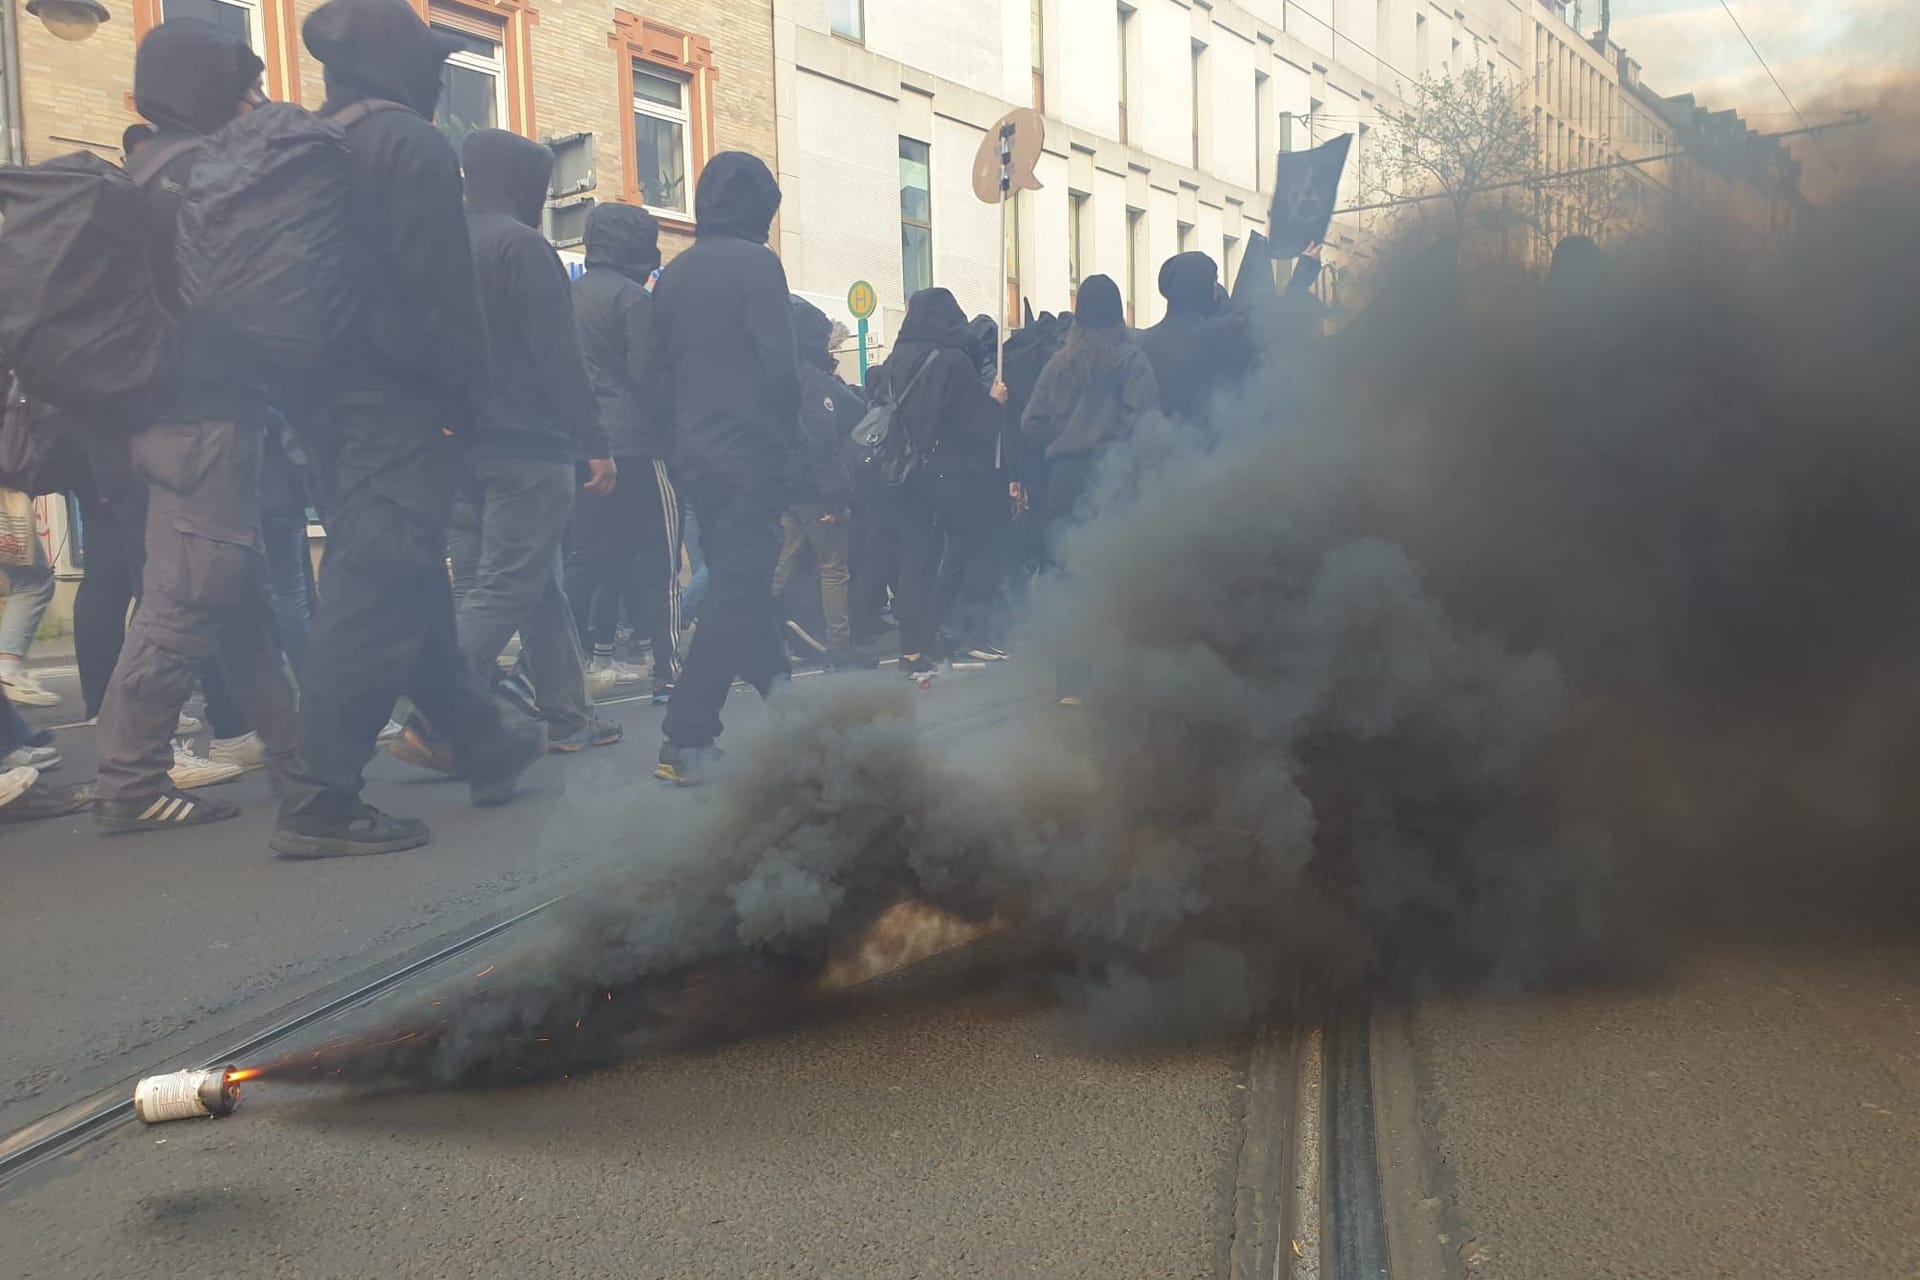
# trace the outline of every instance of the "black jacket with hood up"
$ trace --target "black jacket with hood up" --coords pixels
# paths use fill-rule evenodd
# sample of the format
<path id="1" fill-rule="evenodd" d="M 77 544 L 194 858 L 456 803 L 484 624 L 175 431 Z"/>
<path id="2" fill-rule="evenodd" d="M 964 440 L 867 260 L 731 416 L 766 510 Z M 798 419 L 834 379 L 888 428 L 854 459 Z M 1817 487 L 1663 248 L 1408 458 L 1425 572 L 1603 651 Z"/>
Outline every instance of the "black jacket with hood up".
<path id="1" fill-rule="evenodd" d="M 487 129 L 469 134 L 462 147 L 468 226 L 490 357 L 490 378 L 475 433 L 475 456 L 523 458 L 565 463 L 610 456 L 576 335 L 568 274 L 556 251 L 538 230 L 551 180 L 554 153 L 546 146 L 503 130 Z"/>
<path id="2" fill-rule="evenodd" d="M 574 316 L 586 368 L 599 406 L 601 420 L 615 458 L 664 459 L 667 445 L 663 406 L 645 378 L 654 302 L 646 283 L 660 264 L 657 221 L 643 209 L 627 205 L 608 204 L 595 207 L 589 215 L 585 244 L 585 272 L 571 285 Z"/>
<path id="3" fill-rule="evenodd" d="M 175 250 L 178 217 L 190 172 L 203 153 L 197 143 L 238 117 L 242 96 L 258 82 L 265 65 L 242 41 L 196 18 L 173 18 L 152 29 L 140 43 L 135 64 L 136 109 L 153 125 L 153 132 L 128 169 L 140 179 L 148 216 L 151 259 L 162 304 L 182 315 Z M 249 386 L 245 370 L 233 368 L 220 359 L 218 351 L 189 338 L 181 350 L 179 376 L 168 403 L 154 405 L 155 415 L 228 416 L 263 421 L 265 391 Z M 162 151 L 177 153 L 162 159 Z"/>
<path id="4" fill-rule="evenodd" d="M 848 509 L 853 499 L 853 486 L 847 459 L 849 439 L 865 412 L 865 402 L 839 377 L 831 349 L 832 322 L 823 312 L 796 294 L 790 303 L 801 370 L 801 400 L 800 423 L 810 501 L 835 512 Z"/>
<path id="5" fill-rule="evenodd" d="M 991 470 L 1003 463 L 999 439 L 1006 416 L 982 379 L 977 358 L 979 346 L 966 316 L 950 291 L 935 287 L 918 292 L 912 298 L 891 354 L 879 374 L 888 393 L 895 396 L 912 441 L 937 475 Z"/>
<path id="6" fill-rule="evenodd" d="M 663 272 L 655 288 L 647 383 L 658 388 L 656 402 L 670 407 L 669 459 L 678 480 L 693 490 L 710 494 L 785 493 L 798 473 L 799 370 L 788 306 L 789 291 L 782 264 L 766 243 L 781 196 L 772 174 L 758 157 L 726 151 L 705 165 L 696 190 L 696 241 Z"/>
<path id="7" fill-rule="evenodd" d="M 1150 361 L 1166 414 L 1199 424 L 1210 420 L 1214 395 L 1244 378 L 1255 361 L 1252 331 L 1247 317 L 1222 311 L 1217 296 L 1217 268 L 1211 256 L 1191 251 L 1169 259 L 1162 267 L 1158 285 L 1169 306 L 1164 320 L 1138 335 L 1138 345 Z"/>
<path id="8" fill-rule="evenodd" d="M 471 427 L 486 386 L 487 347 L 463 207 L 459 163 L 450 144 L 432 123 L 450 40 L 431 31 L 404 0 L 326 0 L 303 23 L 304 45 L 324 67 L 327 98 L 320 112 L 329 116 L 363 99 L 395 102 L 408 109 L 373 111 L 348 129 L 352 276 L 362 313 L 358 333 L 348 342 L 336 380 L 340 391 L 355 395 L 374 393 L 430 416 L 435 426 L 461 431 Z"/>

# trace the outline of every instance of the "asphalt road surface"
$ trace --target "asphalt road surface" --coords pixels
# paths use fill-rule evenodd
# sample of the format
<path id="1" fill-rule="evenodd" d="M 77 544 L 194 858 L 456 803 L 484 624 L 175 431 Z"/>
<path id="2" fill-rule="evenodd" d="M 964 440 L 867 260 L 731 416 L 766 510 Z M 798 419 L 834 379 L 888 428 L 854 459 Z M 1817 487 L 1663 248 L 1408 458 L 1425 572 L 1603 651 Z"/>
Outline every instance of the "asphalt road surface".
<path id="1" fill-rule="evenodd" d="M 0 1277 L 238 1276 L 1213 1276 L 1226 1264 L 1248 1086 L 1249 1045 L 1232 1041 L 1161 1056 L 1106 1056 L 1069 1041 L 1045 988 L 1019 973 L 984 972 L 979 948 L 949 955 L 853 991 L 809 1021 L 728 1045 L 641 1058 L 622 1067 L 527 1090 L 367 1096 L 277 1080 L 254 1083 L 239 1115 L 146 1129 L 128 1124 L 0 1190 Z M 6 829 L 0 963 L 9 973 L 0 1047 L 6 1130 L 145 1072 L 198 1060 L 294 1002 L 348 986 L 486 922 L 564 893 L 642 842 L 672 840 L 714 793 L 673 791 L 648 780 L 660 712 L 641 702 L 609 707 L 629 728 L 625 746 L 542 763 L 513 807 L 475 812 L 458 784 L 413 781 L 391 760 L 374 769 L 374 802 L 431 820 L 438 840 L 419 853 L 314 864 L 280 862 L 263 847 L 273 807 L 259 780 L 223 788 L 246 805 L 242 819 L 197 832 L 104 841 L 83 820 Z M 946 678 L 919 699 L 928 735 L 984 739 L 1039 713 L 1012 671 Z M 62 732 L 70 779 L 89 776 L 91 730 Z M 728 722 L 744 730 L 761 714 L 753 695 L 735 693 Z M 511 946 L 511 933 L 457 962 L 479 966 Z"/>
<path id="2" fill-rule="evenodd" d="M 859 987 L 802 1021 L 721 1046 L 656 1053 L 550 1085 L 507 1091 L 359 1094 L 276 1077 L 250 1085 L 243 1110 L 229 1119 L 121 1128 L 0 1188 L 0 1277 L 619 1277 L 1228 1276 L 1253 1112 L 1282 1110 L 1239 1040 L 1154 1056 L 1100 1054 L 1070 1040 L 1046 988 L 986 942 Z M 1597 990 L 1439 996 L 1376 1013 L 1372 1048 L 1382 1185 L 1396 1280 L 1912 1279 L 1920 1258 L 1920 942 L 1895 909 L 1877 927 L 1747 928 L 1681 947 L 1664 971 Z M 227 789 L 248 802 L 243 819 L 195 834 L 103 842 L 80 823 L 4 830 L 0 1061 L 6 1130 L 127 1077 L 194 1059 L 272 1016 L 570 888 L 649 841 L 671 841 L 713 796 L 647 783 L 659 712 L 636 702 L 610 708 L 628 724 L 628 745 L 539 766 L 523 801 L 504 811 L 474 812 L 459 785 L 414 782 L 388 761 L 376 770 L 375 801 L 434 821 L 439 842 L 418 854 L 321 864 L 281 863 L 263 849 L 272 807 L 256 781 Z M 927 732 L 987 748 L 1037 713 L 1015 670 L 941 682 L 920 704 Z M 88 733 L 63 734 L 76 778 L 90 770 Z M 512 933 L 455 963 L 510 954 Z M 760 713 L 747 694 L 729 718 L 742 729 Z M 1306 1222 L 1307 1261 L 1330 1256 Z"/>
<path id="3" fill-rule="evenodd" d="M 1387 1181 L 1404 1220 L 1421 1218 L 1436 1266 L 1404 1275 L 1463 1275 L 1498 1280 L 1603 1280 L 1680 1277 L 1690 1280 L 1909 1280 L 1920 1271 L 1920 941 L 1864 931 L 1856 938 L 1771 944 L 1748 940 L 1702 945 L 1655 983 L 1605 990 L 1494 999 L 1457 997 L 1429 1002 L 1403 1020 L 1385 1049 L 1405 1058 L 1417 1107 L 1424 1169 L 1412 1178 L 1404 1166 Z"/>

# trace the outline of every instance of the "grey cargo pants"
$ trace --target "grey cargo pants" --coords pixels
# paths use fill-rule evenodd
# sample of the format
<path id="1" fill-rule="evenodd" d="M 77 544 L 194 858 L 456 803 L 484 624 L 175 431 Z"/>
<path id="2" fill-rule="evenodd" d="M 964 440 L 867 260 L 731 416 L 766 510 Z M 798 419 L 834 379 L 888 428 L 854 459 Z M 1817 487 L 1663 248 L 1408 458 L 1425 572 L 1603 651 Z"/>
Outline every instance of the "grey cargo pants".
<path id="1" fill-rule="evenodd" d="M 260 538 L 260 478 L 265 433 L 259 425 L 221 421 L 163 421 L 143 431 L 132 440 L 133 464 L 149 490 L 141 595 L 99 714 L 98 796 L 129 802 L 167 792 L 177 717 L 194 684 L 197 663 L 209 657 L 217 662 L 232 695 L 264 742 L 270 769 L 283 776 L 292 763 L 297 731 L 295 692 L 286 671 L 271 607 L 268 572 Z"/>
<path id="2" fill-rule="evenodd" d="M 522 638 L 522 658 L 552 740 L 568 737 L 585 727 L 592 713 L 584 685 L 584 665 L 571 607 L 562 587 L 562 542 L 574 504 L 575 474 L 572 464 L 510 459 L 480 459 L 472 463 L 466 484 L 455 503 L 449 541 L 459 645 L 477 676 L 490 686 L 497 676 L 496 662 L 516 630 Z"/>

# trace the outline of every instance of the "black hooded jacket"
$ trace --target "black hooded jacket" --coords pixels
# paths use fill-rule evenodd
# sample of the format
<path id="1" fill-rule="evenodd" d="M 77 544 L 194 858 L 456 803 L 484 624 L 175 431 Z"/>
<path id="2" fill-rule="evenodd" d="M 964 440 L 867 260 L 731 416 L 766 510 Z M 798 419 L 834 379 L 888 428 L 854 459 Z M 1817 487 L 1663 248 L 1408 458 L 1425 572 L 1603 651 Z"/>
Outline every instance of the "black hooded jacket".
<path id="1" fill-rule="evenodd" d="M 302 25 L 305 46 L 324 66 L 327 98 L 321 113 L 328 116 L 364 99 L 391 101 L 410 109 L 371 112 L 349 128 L 352 277 L 362 309 L 361 332 L 343 357 L 338 388 L 351 394 L 382 393 L 431 416 L 435 425 L 459 431 L 471 426 L 486 384 L 486 345 L 462 200 L 460 168 L 452 147 L 430 121 L 438 99 L 442 67 L 451 45 L 427 26 L 404 0 L 326 0 Z"/>
<path id="2" fill-rule="evenodd" d="M 1139 334 L 1138 345 L 1151 363 L 1166 414 L 1197 423 L 1208 421 L 1216 392 L 1243 379 L 1253 365 L 1255 353 L 1251 330 L 1246 317 L 1221 313 L 1216 295 L 1217 269 L 1212 258 L 1202 253 L 1188 252 L 1167 260 L 1160 273 L 1159 287 L 1169 306 L 1164 320 Z"/>
<path id="3" fill-rule="evenodd" d="M 929 288 L 913 295 L 892 352 L 878 376 L 898 404 L 912 441 L 938 475 L 990 470 L 1001 460 L 999 447 L 1004 413 L 983 382 L 977 361 L 978 343 L 958 301 L 944 288 Z"/>
<path id="4" fill-rule="evenodd" d="M 595 207 L 589 215 L 585 246 L 586 270 L 572 285 L 573 308 L 581 349 L 614 458 L 664 459 L 667 443 L 662 405 L 645 378 L 654 302 L 647 283 L 660 263 L 657 221 L 643 209 L 627 205 L 609 204 Z"/>
<path id="5" fill-rule="evenodd" d="M 181 311 L 175 250 L 178 217 L 190 172 L 203 152 L 194 142 L 218 131 L 239 115 L 242 97 L 260 78 L 265 65 L 241 40 L 195 18 L 174 18 L 152 29 L 138 47 L 135 68 L 135 107 L 155 128 L 139 153 L 148 163 L 133 162 L 128 168 L 141 182 L 148 215 L 151 259 L 162 302 L 178 315 Z M 155 407 L 161 413 L 256 416 L 265 405 L 264 392 L 244 389 L 244 371 L 226 368 L 216 352 L 190 342 L 182 352 L 179 382 L 171 404 Z M 158 157 L 160 166 L 149 175 L 146 168 Z"/>
<path id="6" fill-rule="evenodd" d="M 505 131 L 489 129 L 470 133 L 463 145 L 468 228 L 487 336 L 491 375 L 476 431 L 476 456 L 528 458 L 559 462 L 608 457 L 607 439 L 576 337 L 568 274 L 554 249 L 538 230 L 552 174 L 553 154 L 547 146 Z"/>
<path id="7" fill-rule="evenodd" d="M 832 322 L 824 313 L 796 294 L 790 302 L 801 372 L 801 403 L 800 422 L 808 481 L 813 492 L 808 498 L 831 510 L 846 510 L 852 502 L 853 488 L 847 458 L 849 440 L 865 411 L 864 401 L 839 377 L 831 349 Z"/>
<path id="8" fill-rule="evenodd" d="M 760 159 L 737 151 L 716 155 L 703 170 L 696 190 L 697 240 L 663 272 L 655 288 L 648 382 L 658 388 L 657 402 L 671 407 L 669 458 L 678 478 L 692 489 L 718 493 L 785 490 L 798 473 L 799 370 L 788 306 L 789 291 L 783 267 L 766 243 L 781 196 L 772 174 Z"/>

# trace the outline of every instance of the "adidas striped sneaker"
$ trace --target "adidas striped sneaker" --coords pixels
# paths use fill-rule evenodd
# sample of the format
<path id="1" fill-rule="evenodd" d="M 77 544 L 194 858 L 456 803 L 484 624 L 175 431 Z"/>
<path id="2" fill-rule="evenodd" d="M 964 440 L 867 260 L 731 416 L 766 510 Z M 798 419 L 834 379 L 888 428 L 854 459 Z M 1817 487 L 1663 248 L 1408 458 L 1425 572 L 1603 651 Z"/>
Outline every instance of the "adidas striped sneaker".
<path id="1" fill-rule="evenodd" d="M 151 797 L 128 800 L 94 799 L 93 810 L 96 827 L 104 834 L 116 835 L 205 825 L 239 816 L 238 807 L 226 801 L 191 795 L 176 789 Z"/>

